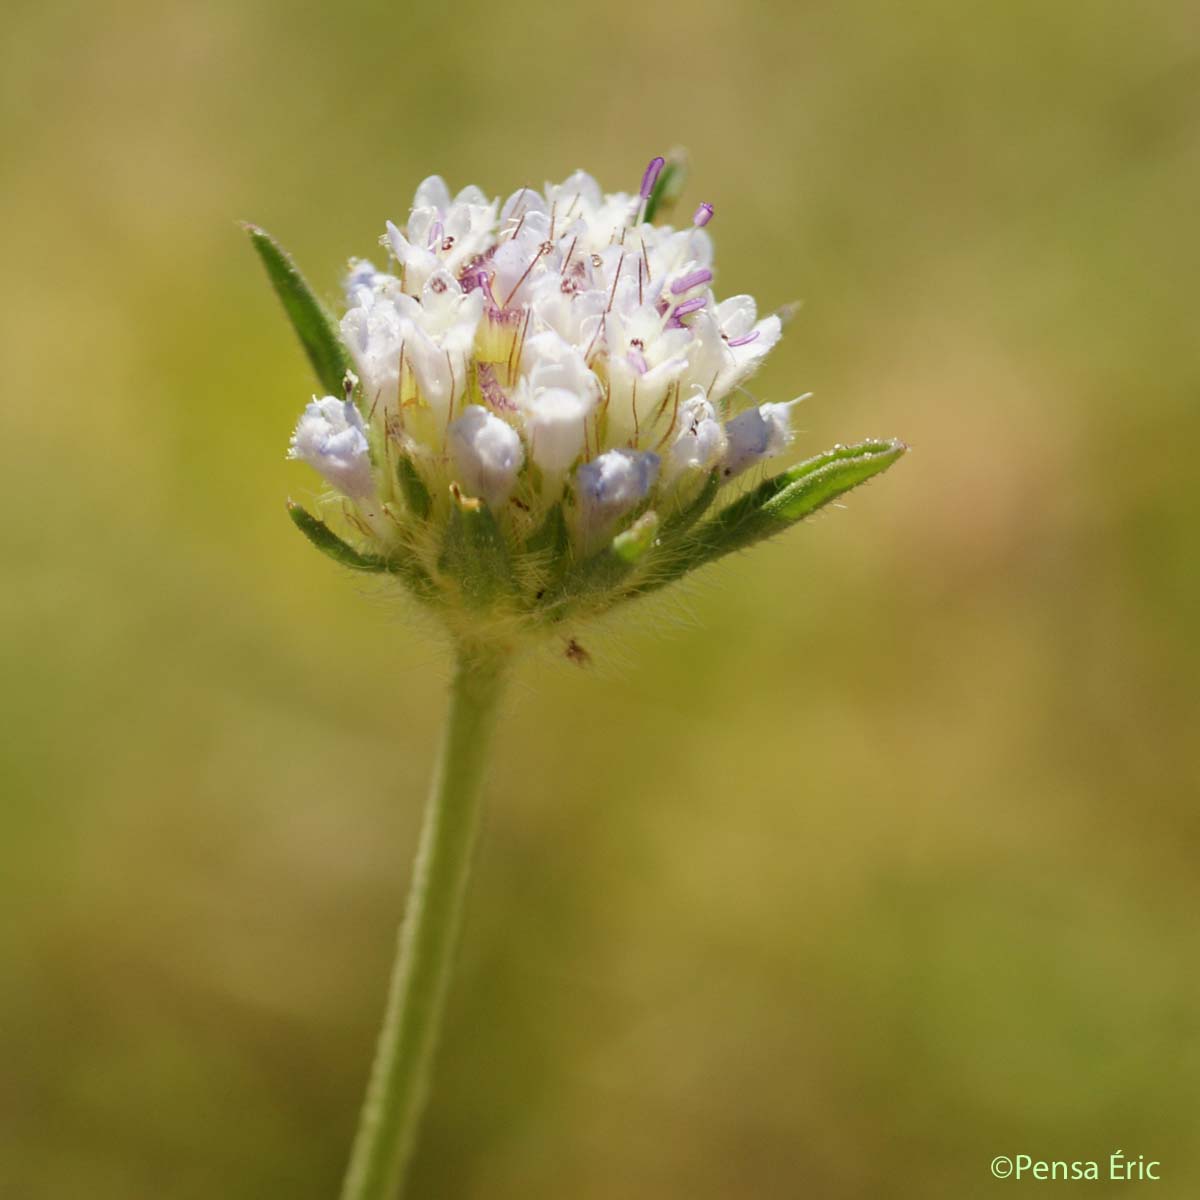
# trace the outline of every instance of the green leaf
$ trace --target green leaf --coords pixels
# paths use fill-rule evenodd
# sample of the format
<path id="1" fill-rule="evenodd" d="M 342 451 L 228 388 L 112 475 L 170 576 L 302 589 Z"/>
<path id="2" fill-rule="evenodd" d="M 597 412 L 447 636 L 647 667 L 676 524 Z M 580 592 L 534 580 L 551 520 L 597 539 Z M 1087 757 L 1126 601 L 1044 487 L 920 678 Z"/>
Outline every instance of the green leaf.
<path id="1" fill-rule="evenodd" d="M 566 559 L 570 545 L 570 534 L 567 526 L 563 504 L 561 499 L 551 507 L 542 524 L 527 540 L 524 549 L 527 554 L 547 556 L 551 562 L 558 562 Z"/>
<path id="2" fill-rule="evenodd" d="M 677 147 L 667 155 L 665 163 L 646 203 L 644 218 L 646 222 L 652 221 L 656 214 L 666 215 L 677 202 L 686 183 L 688 172 L 687 152 Z"/>
<path id="3" fill-rule="evenodd" d="M 309 513 L 304 508 L 290 500 L 287 505 L 289 514 L 294 523 L 316 548 L 341 564 L 355 570 L 375 573 L 386 572 L 391 570 L 388 561 L 378 556 L 361 554 L 335 534 L 323 521 Z"/>
<path id="4" fill-rule="evenodd" d="M 560 602 L 563 581 L 573 566 L 573 557 L 570 532 L 567 523 L 563 503 L 560 499 L 549 509 L 543 522 L 527 539 L 523 548 L 524 556 L 534 563 L 537 576 L 537 589 L 529 598 L 529 608 L 539 608 Z"/>
<path id="5" fill-rule="evenodd" d="M 482 500 L 464 497 L 454 484 L 451 489 L 451 510 L 438 567 L 459 582 L 465 602 L 472 607 L 483 608 L 513 588 L 513 575 L 506 542 L 492 512 Z"/>
<path id="6" fill-rule="evenodd" d="M 423 520 L 429 516 L 432 504 L 429 492 L 411 460 L 404 455 L 398 459 L 396 466 L 397 479 L 409 511 L 417 518 Z"/>
<path id="7" fill-rule="evenodd" d="M 864 442 L 851 447 L 838 447 L 795 466 L 759 485 L 682 538 L 657 572 L 636 589 L 638 593 L 650 591 L 712 561 L 777 534 L 862 483 L 886 470 L 906 452 L 907 447 L 897 440 Z"/>
<path id="8" fill-rule="evenodd" d="M 335 321 L 317 299 L 289 256 L 265 231 L 253 225 L 246 225 L 246 229 L 274 288 L 303 346 L 321 384 L 327 394 L 341 397 L 344 393 L 346 372 L 352 369 L 350 356 L 342 344 Z"/>

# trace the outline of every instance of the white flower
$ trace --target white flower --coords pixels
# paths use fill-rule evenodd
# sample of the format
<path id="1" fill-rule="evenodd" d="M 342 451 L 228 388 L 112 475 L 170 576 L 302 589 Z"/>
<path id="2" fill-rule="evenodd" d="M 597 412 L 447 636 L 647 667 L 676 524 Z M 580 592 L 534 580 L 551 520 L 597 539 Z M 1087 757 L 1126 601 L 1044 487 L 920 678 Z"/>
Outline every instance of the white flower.
<path id="1" fill-rule="evenodd" d="M 362 384 L 369 410 L 396 411 L 399 403 L 398 386 L 404 330 L 398 314 L 386 291 L 359 286 L 355 293 L 356 304 L 347 311 L 341 322 L 342 339 L 350 352 Z"/>
<path id="2" fill-rule="evenodd" d="M 723 397 L 751 374 L 780 339 L 782 330 L 780 318 L 774 314 L 757 321 L 757 306 L 752 296 L 738 295 L 721 302 L 716 308 L 715 319 L 723 346 L 725 359 L 713 389 L 717 397 Z"/>
<path id="3" fill-rule="evenodd" d="M 599 397 L 601 384 L 586 362 L 582 349 L 566 340 L 551 329 L 526 339 L 521 366 L 533 388 L 560 387 L 576 392 L 583 399 L 593 402 Z"/>
<path id="4" fill-rule="evenodd" d="M 428 279 L 439 269 L 445 269 L 457 275 L 464 267 L 485 250 L 493 239 L 497 205 L 474 186 L 464 188 L 452 200 L 444 180 L 437 176 L 430 176 L 418 187 L 407 226 L 407 235 L 391 222 L 387 223 L 388 243 L 404 269 L 404 291 L 413 296 L 420 295 Z"/>
<path id="5" fill-rule="evenodd" d="M 528 289 L 529 304 L 540 325 L 570 344 L 583 347 L 598 344 L 596 340 L 608 302 L 608 293 L 593 285 L 596 275 L 588 256 L 575 253 L 565 267 L 561 261 L 558 272 L 546 271 L 535 275 Z"/>
<path id="6" fill-rule="evenodd" d="M 691 344 L 691 376 L 706 387 L 709 397 L 715 405 L 720 403 L 750 376 L 780 338 L 782 326 L 779 316 L 773 314 L 757 321 L 756 305 L 752 297 L 741 294 L 697 313 L 691 324 L 694 339 Z"/>
<path id="7" fill-rule="evenodd" d="M 641 304 L 624 312 L 615 310 L 608 314 L 606 332 L 610 392 L 607 412 L 609 439 L 614 442 L 658 442 L 653 429 L 656 413 L 669 420 L 674 415 L 663 407 L 668 391 L 688 367 L 687 349 L 691 336 L 686 328 L 670 328 L 652 305 Z"/>
<path id="8" fill-rule="evenodd" d="M 318 471 L 327 482 L 352 499 L 360 501 L 366 500 L 374 494 L 367 437 L 362 419 L 353 403 L 329 395 L 307 405 L 292 437 L 288 457 L 303 461 Z"/>
<path id="9" fill-rule="evenodd" d="M 457 280 L 447 270 L 439 269 L 426 279 L 419 300 L 405 293 L 394 294 L 393 303 L 399 318 L 398 330 L 408 363 L 414 374 L 423 399 L 440 418 L 466 390 L 469 363 L 484 303 L 480 291 L 465 292 Z"/>
<path id="10" fill-rule="evenodd" d="M 525 458 L 520 437 L 510 425 L 481 406 L 471 405 L 449 428 L 449 445 L 462 485 L 469 495 L 482 497 L 492 509 L 498 509 L 510 496 Z"/>
<path id="11" fill-rule="evenodd" d="M 726 433 L 716 416 L 712 404 L 701 394 L 688 399 L 681 408 L 679 431 L 668 453 L 663 474 L 664 482 L 670 482 L 689 469 L 710 470 L 723 458 L 726 447 Z"/>
<path id="12" fill-rule="evenodd" d="M 550 329 L 526 340 L 522 363 L 524 372 L 516 394 L 516 404 L 523 414 L 532 459 L 545 471 L 557 475 L 567 470 L 583 450 L 587 436 L 587 420 L 594 410 L 600 397 L 600 384 L 586 363 L 581 350 L 567 342 Z"/>
<path id="13" fill-rule="evenodd" d="M 566 471 L 582 452 L 586 438 L 586 421 L 594 405 L 576 392 L 566 388 L 550 387 L 519 393 L 517 402 L 522 411 L 532 459 L 544 471 L 556 475 Z"/>

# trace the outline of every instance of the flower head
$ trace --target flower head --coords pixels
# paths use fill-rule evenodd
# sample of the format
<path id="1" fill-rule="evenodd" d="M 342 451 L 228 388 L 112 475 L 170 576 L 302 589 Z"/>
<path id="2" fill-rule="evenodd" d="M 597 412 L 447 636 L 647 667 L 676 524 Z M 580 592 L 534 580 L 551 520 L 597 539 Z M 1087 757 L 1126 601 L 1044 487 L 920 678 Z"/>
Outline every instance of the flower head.
<path id="1" fill-rule="evenodd" d="M 345 399 L 330 395 L 308 404 L 292 438 L 291 456 L 311 464 L 340 496 L 357 548 L 305 513 L 305 520 L 344 549 L 342 561 L 398 572 L 428 601 L 453 616 L 465 596 L 486 596 L 488 612 L 528 629 L 608 606 L 781 527 L 889 464 L 903 448 L 890 442 L 837 451 L 760 485 L 714 518 L 704 519 L 720 487 L 787 448 L 795 402 L 747 404 L 743 384 L 781 337 L 781 321 L 745 294 L 717 301 L 710 229 L 715 207 L 703 201 L 682 229 L 654 222 L 664 204 L 681 191 L 680 160 L 654 158 L 634 191 L 607 193 L 583 171 L 539 191 L 524 186 L 502 203 L 471 186 L 454 195 L 436 175 L 421 183 L 404 224 L 388 223 L 381 242 L 388 263 L 352 259 L 345 281 L 347 308 L 335 328 L 278 248 L 260 231 L 251 231 L 328 390 L 338 391 L 337 369 L 348 367 Z M 836 479 L 806 507 L 793 494 L 803 477 L 836 466 Z M 751 514 L 732 531 L 730 514 L 740 504 Z M 463 577 L 491 573 L 494 587 Z"/>

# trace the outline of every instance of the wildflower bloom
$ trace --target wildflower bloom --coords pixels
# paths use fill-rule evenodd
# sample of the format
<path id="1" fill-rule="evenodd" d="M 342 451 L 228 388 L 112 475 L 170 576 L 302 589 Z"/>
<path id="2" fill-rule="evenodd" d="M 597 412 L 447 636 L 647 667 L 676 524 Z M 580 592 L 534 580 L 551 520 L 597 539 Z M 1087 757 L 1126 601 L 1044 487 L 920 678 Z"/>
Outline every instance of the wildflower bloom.
<path id="1" fill-rule="evenodd" d="M 250 232 L 330 394 L 308 404 L 293 434 L 290 455 L 314 467 L 331 489 L 321 512 L 341 524 L 349 541 L 307 511 L 293 506 L 293 518 L 319 547 L 359 569 L 394 572 L 459 631 L 493 617 L 515 630 L 553 627 L 569 616 L 593 614 L 777 531 L 890 464 L 904 449 L 896 442 L 872 442 L 822 455 L 744 493 L 714 517 L 709 514 L 722 487 L 785 451 L 793 440 L 793 401 L 749 404 L 743 385 L 782 336 L 779 314 L 762 315 L 748 294 L 717 300 L 711 236 L 714 206 L 702 201 L 681 229 L 654 220 L 681 188 L 681 163 L 654 158 L 635 192 L 606 193 L 583 171 L 539 191 L 524 186 L 502 202 L 471 186 L 455 194 L 436 176 L 421 182 L 404 225 L 388 222 L 381 243 L 387 261 L 352 259 L 344 282 L 345 310 L 336 322 L 325 314 L 282 253 L 258 229 Z"/>
<path id="2" fill-rule="evenodd" d="M 683 229 L 654 223 L 682 192 L 683 161 L 655 156 L 634 193 L 606 193 L 583 171 L 538 192 L 526 186 L 502 203 L 471 186 L 453 195 L 438 176 L 421 183 L 405 225 L 386 224 L 385 261 L 350 260 L 340 321 L 328 314 L 285 254 L 261 229 L 248 231 L 326 393 L 305 406 L 288 453 L 314 468 L 329 490 L 319 501 L 320 516 L 289 502 L 292 520 L 317 548 L 355 570 L 392 574 L 444 618 L 454 643 L 456 661 L 445 734 L 434 778 L 374 1067 L 342 1194 L 343 1200 L 396 1200 L 415 1143 L 461 920 L 488 754 L 508 665 L 524 637 L 559 630 L 571 660 L 584 664 L 589 656 L 563 624 L 604 611 L 779 532 L 892 464 L 905 449 L 895 440 L 839 446 L 752 484 L 761 466 L 791 445 L 796 400 L 748 403 L 743 385 L 782 335 L 779 314 L 762 316 L 750 295 L 717 300 L 710 227 L 716 208 L 703 201 Z"/>

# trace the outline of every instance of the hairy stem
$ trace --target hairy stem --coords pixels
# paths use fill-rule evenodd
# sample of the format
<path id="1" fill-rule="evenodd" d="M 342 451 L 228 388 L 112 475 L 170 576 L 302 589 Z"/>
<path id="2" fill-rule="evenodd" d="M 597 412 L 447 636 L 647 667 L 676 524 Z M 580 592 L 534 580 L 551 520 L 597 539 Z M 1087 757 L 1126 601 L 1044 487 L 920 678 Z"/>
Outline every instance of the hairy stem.
<path id="1" fill-rule="evenodd" d="M 459 934 L 477 828 L 489 745 L 508 664 L 508 653 L 459 646 L 451 690 L 449 712 L 427 806 L 383 1024 L 341 1200 L 396 1200 L 400 1195 L 427 1096 L 438 1033 Z"/>

